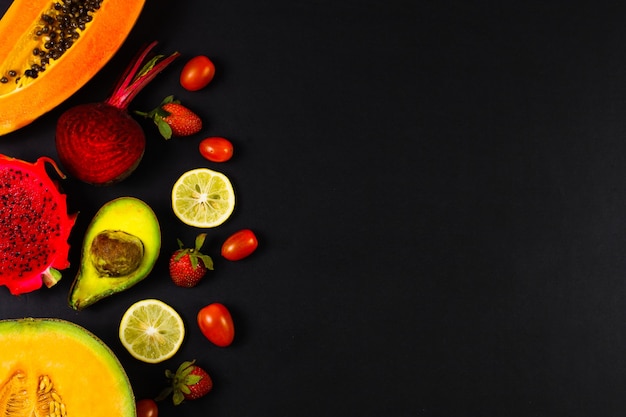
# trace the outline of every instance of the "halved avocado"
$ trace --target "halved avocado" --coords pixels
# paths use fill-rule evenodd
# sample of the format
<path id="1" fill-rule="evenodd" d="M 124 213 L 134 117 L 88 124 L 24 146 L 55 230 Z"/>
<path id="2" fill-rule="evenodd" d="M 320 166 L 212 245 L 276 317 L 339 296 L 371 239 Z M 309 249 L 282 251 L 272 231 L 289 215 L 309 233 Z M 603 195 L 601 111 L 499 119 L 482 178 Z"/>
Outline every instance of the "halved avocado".
<path id="1" fill-rule="evenodd" d="M 70 291 L 69 304 L 74 310 L 81 310 L 104 298 L 127 289 L 146 278 L 154 266 L 160 252 L 161 240 L 161 233 L 158 220 L 152 209 L 143 201 L 133 197 L 121 197 L 104 204 L 96 214 L 87 229 L 82 247 L 80 267 Z"/>

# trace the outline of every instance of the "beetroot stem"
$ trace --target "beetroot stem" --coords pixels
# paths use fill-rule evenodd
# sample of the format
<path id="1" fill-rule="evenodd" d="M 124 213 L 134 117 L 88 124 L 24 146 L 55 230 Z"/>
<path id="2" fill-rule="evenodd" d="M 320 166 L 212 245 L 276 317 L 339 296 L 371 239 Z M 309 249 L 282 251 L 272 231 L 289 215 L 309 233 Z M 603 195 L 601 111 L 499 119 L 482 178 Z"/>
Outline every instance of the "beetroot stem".
<path id="1" fill-rule="evenodd" d="M 126 67 L 123 75 L 119 78 L 115 87 L 113 91 L 113 96 L 117 92 L 126 89 L 132 80 L 134 76 L 150 51 L 157 45 L 157 41 L 153 41 L 153 42 L 143 47 L 133 58 L 130 65 Z"/>
<path id="2" fill-rule="evenodd" d="M 165 58 L 162 54 L 156 56 L 144 64 L 146 58 L 152 49 L 156 46 L 157 42 L 154 41 L 142 49 L 135 57 L 124 73 L 119 79 L 110 97 L 104 102 L 120 109 L 125 110 L 139 92 L 173 61 L 180 55 L 177 51 Z"/>

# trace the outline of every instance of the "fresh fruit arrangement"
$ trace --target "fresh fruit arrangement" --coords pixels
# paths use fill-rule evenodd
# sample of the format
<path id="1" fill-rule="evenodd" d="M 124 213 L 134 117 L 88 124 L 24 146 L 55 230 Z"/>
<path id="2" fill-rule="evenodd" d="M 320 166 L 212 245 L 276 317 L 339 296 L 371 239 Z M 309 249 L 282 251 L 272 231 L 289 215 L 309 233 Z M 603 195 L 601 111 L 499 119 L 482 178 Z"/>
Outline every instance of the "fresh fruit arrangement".
<path id="1" fill-rule="evenodd" d="M 0 21 L 0 83 L 0 135 L 4 135 L 27 125 L 63 102 L 84 85 L 108 62 L 120 47 L 135 24 L 143 8 L 145 0 L 86 0 L 58 3 L 48 0 L 14 0 Z"/>
<path id="2" fill-rule="evenodd" d="M 55 144 L 62 168 L 73 178 L 93 186 L 114 186 L 132 174 L 140 164 L 146 147 L 146 134 L 135 118 L 148 118 L 154 121 L 158 131 L 165 139 L 189 137 L 200 134 L 205 126 L 197 114 L 170 95 L 156 108 L 148 112 L 128 111 L 133 98 L 181 55 L 177 51 L 167 56 L 153 53 L 157 42 L 152 42 L 140 51 L 120 78 L 111 95 L 104 101 L 73 106 L 62 113 L 57 122 Z M 96 337 L 76 336 L 79 330 L 51 318 L 0 322 L 0 348 L 6 335 L 37 344 L 44 350 L 51 343 L 37 337 L 66 339 L 65 333 L 75 336 L 65 357 L 42 362 L 44 354 L 35 348 L 31 365 L 30 350 L 24 345 L 21 350 L 3 349 L 4 362 L 18 360 L 15 374 L 0 376 L 0 398 L 24 395 L 24 404 L 46 405 L 50 415 L 92 414 L 86 408 L 90 398 L 80 389 L 87 385 L 83 380 L 63 384 L 63 392 L 56 391 L 56 382 L 70 377 L 59 368 L 76 353 L 79 359 L 93 353 L 96 363 L 105 362 L 104 378 L 89 395 L 104 395 L 115 403 L 97 410 L 105 415 L 158 417 L 157 401 L 171 396 L 175 405 L 205 397 L 213 388 L 213 377 L 194 361 L 184 361 L 176 371 L 165 370 L 167 387 L 154 398 L 135 399 L 126 376 L 114 355 Z M 52 159 L 43 157 L 33 164 L 0 154 L 0 173 L 4 186 L 0 191 L 0 248 L 4 255 L 0 260 L 0 285 L 5 285 L 15 295 L 35 290 L 43 285 L 52 286 L 60 279 L 60 270 L 69 267 L 69 238 L 77 215 L 68 213 L 66 198 L 43 168 L 48 162 L 62 179 L 66 177 Z M 136 197 L 124 195 L 103 204 L 86 227 L 80 249 L 78 270 L 68 294 L 67 305 L 77 312 L 132 287 L 151 276 L 161 254 L 162 235 L 159 219 L 148 203 Z M 194 332 L 221 349 L 231 346 L 235 339 L 235 325 L 230 310 L 221 302 L 210 302 L 198 310 L 193 327 L 186 329 L 184 317 L 169 304 L 154 298 L 143 298 L 132 303 L 119 320 L 118 335 L 120 343 L 134 359 L 151 365 L 176 357 L 189 332 Z M 224 173 L 203 166 L 187 168 L 171 186 L 170 207 L 179 227 L 214 229 L 226 222 L 234 212 L 236 199 L 232 182 Z M 197 234 L 193 247 L 187 247 L 178 239 L 178 248 L 169 255 L 168 269 L 171 285 L 193 289 L 214 266 L 213 258 L 202 249 L 210 233 L 205 230 Z M 180 87 L 188 91 L 202 91 L 213 79 L 216 67 L 208 57 L 199 55 L 188 60 L 180 73 Z M 222 258 L 237 262 L 252 255 L 260 244 L 252 229 L 243 229 L 226 238 L 221 248 Z M 233 158 L 234 144 L 222 136 L 206 136 L 195 144 L 200 155 L 209 162 L 224 163 Z M 72 62 L 73 53 L 65 52 L 61 57 L 29 71 L 22 87 L 44 86 L 47 74 Z M 88 13 L 96 22 L 96 16 L 106 16 L 118 0 L 81 0 L 75 4 L 92 5 L 101 11 Z M 78 38 L 97 35 L 100 26 L 89 23 Z M 22 383 L 27 380 L 39 381 L 40 392 L 30 393 Z M 0 411 L 12 412 L 14 406 L 0 400 Z M 6 129 L 16 129 L 24 121 L 12 120 Z M 24 409 L 18 415 L 39 415 L 39 411 Z M 0 77 L 0 109 L 3 103 L 3 82 Z M 114 388 L 107 385 L 109 377 L 118 379 Z M 90 345 L 83 355 L 78 345 Z M 56 3 L 61 9 L 75 2 Z M 65 404 L 73 404 L 71 414 Z M 11 69 L 5 76 L 14 76 Z M 129 24 L 126 18 L 120 25 Z"/>

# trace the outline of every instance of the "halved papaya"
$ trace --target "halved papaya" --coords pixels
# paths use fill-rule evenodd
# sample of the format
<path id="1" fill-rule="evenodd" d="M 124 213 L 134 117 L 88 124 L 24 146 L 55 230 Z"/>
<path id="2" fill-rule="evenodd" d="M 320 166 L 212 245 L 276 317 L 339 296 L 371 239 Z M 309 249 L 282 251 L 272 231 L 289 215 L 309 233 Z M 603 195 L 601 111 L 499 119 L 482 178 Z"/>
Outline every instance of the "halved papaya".
<path id="1" fill-rule="evenodd" d="M 84 85 L 105 65 L 121 46 L 134 26 L 143 8 L 145 0 L 15 0 L 0 21 L 0 110 L 0 135 L 4 135 L 25 126 L 62 103 Z"/>

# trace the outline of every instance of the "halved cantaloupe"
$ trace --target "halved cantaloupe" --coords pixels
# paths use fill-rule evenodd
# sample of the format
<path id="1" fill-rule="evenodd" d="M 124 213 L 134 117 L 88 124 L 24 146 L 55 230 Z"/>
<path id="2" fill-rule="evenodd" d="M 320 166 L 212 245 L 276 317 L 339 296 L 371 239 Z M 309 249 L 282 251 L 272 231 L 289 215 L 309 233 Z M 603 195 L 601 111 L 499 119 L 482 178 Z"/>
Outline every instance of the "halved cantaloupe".
<path id="1" fill-rule="evenodd" d="M 63 0 L 15 0 L 0 21 L 0 109 L 0 136 L 22 127 L 54 108 L 67 99 L 92 78 L 110 59 L 120 47 L 135 24 L 146 0 L 75 0 L 71 2 Z"/>
<path id="2" fill-rule="evenodd" d="M 0 406 L 0 415 L 49 416 L 132 417 L 136 415 L 135 399 L 129 380 L 121 364 L 111 350 L 97 337 L 79 325 L 59 319 L 26 318 L 28 319 L 0 320 Z"/>

